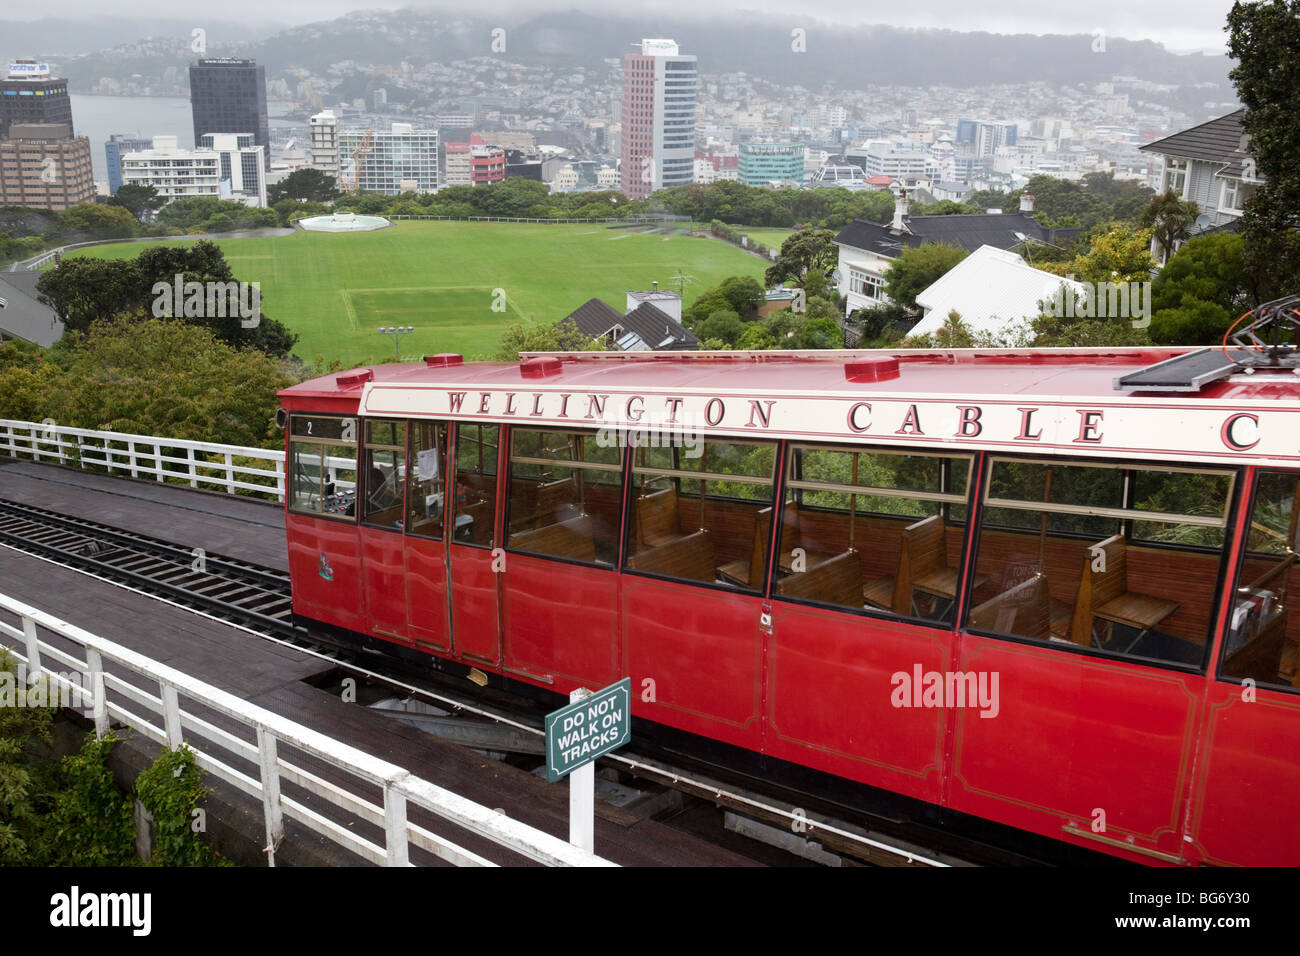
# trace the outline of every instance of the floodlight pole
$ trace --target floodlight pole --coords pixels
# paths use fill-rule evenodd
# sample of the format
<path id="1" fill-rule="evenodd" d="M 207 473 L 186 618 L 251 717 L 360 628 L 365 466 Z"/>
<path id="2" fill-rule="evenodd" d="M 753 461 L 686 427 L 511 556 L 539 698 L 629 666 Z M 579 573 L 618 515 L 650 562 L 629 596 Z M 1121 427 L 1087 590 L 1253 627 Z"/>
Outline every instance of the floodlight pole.
<path id="1" fill-rule="evenodd" d="M 394 338 L 395 348 L 395 357 L 396 361 L 400 362 L 400 336 L 410 334 L 415 331 L 414 327 L 380 327 L 378 330 L 381 334 L 390 335 Z"/>

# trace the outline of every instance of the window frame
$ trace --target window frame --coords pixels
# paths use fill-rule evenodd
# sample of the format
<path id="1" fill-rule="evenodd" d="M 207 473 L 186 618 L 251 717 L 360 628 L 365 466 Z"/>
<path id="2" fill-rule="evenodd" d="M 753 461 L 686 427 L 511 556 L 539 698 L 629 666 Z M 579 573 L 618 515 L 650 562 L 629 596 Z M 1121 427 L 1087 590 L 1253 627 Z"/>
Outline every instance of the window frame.
<path id="1" fill-rule="evenodd" d="M 420 419 L 407 419 L 408 478 L 403 512 L 404 516 L 403 531 L 404 535 L 425 540 L 446 542 L 447 538 L 448 495 L 447 466 L 448 456 L 447 443 L 451 430 L 449 421 L 441 419 Z M 443 502 L 441 519 L 442 533 L 437 535 L 411 529 L 410 513 L 412 480 L 419 484 L 419 479 L 413 479 L 410 460 L 410 453 L 413 448 L 415 430 L 426 425 L 432 426 L 436 435 L 438 428 L 443 430 L 442 439 L 439 445 Z"/>
<path id="2" fill-rule="evenodd" d="M 1270 475 L 1283 475 L 1293 478 L 1300 487 L 1300 468 L 1270 467 L 1255 466 L 1247 494 L 1243 494 L 1239 507 L 1248 508 L 1248 517 L 1243 526 L 1243 535 L 1235 564 L 1223 578 L 1221 600 L 1232 599 L 1227 615 L 1223 615 L 1222 638 L 1217 658 L 1213 662 L 1213 677 L 1218 682 L 1241 686 L 1249 678 L 1227 674 L 1224 669 L 1229 655 L 1228 645 L 1232 630 L 1232 611 L 1239 593 L 1249 587 L 1250 582 L 1243 583 L 1241 576 L 1250 557 L 1267 558 L 1271 555 L 1249 551 L 1250 533 L 1263 477 Z M 1300 687 L 1256 680 L 1257 689 L 1300 697 Z M 1298 537 L 1286 546 L 1292 555 L 1300 554 L 1296 546 L 1300 541 L 1300 528 L 1296 528 Z M 1286 574 L 1300 573 L 1300 558 Z M 1300 510 L 1300 493 L 1293 502 L 1293 513 Z M 1233 653 L 1247 646 L 1248 642 L 1234 649 Z M 1284 652 L 1286 639 L 1285 631 L 1282 638 Z M 1300 672 L 1300 656 L 1295 664 Z"/>
<path id="3" fill-rule="evenodd" d="M 982 487 L 970 540 L 970 573 L 967 577 L 962 620 L 954 628 L 960 632 L 1018 644 L 1127 664 L 1205 676 L 1211 665 L 1211 652 L 1219 634 L 1224 602 L 1232 569 L 1230 557 L 1237 546 L 1237 525 L 1244 498 L 1243 466 L 1217 464 L 1200 467 L 1183 462 L 1140 460 L 1121 461 L 1070 456 L 1052 458 L 986 453 L 981 479 Z M 1066 641 L 1037 638 L 972 627 L 967 623 L 975 605 L 973 594 L 985 524 L 984 515 L 988 500 L 1001 501 L 1006 499 L 989 499 L 993 464 L 999 460 L 1054 465 L 1106 467 L 1131 471 L 1143 469 L 1201 474 L 1225 474 L 1230 478 L 1225 498 L 1224 543 L 1217 549 L 1200 546 L 1176 545 L 1139 539 L 1134 544 L 1131 534 L 1131 523 L 1123 520 L 1117 534 L 1123 534 L 1126 544 L 1153 550 L 1173 550 L 1187 553 L 1219 556 L 1214 579 L 1214 597 L 1209 608 L 1200 662 L 1192 663 L 1142 656 Z M 1075 540 L 1092 540 L 1096 535 L 1069 532 L 1050 532 L 1050 536 Z M 992 531 L 1034 535 L 1031 529 L 992 525 Z M 1121 509 L 1140 515 L 1169 514 Z M 1125 486 L 1125 500 L 1129 499 L 1130 488 Z"/>
<path id="4" fill-rule="evenodd" d="M 407 498 L 409 483 L 410 420 L 405 418 L 367 417 L 361 420 L 363 439 L 359 446 L 358 469 L 358 483 L 364 487 L 364 497 L 357 508 L 359 523 L 366 527 L 404 535 L 406 530 Z M 368 519 L 371 492 L 369 470 L 370 460 L 367 456 L 371 449 L 381 451 L 397 451 L 401 453 L 405 476 L 402 480 L 402 490 L 398 503 L 401 521 L 395 526 Z M 404 439 L 402 446 L 379 442 L 371 442 L 369 438 L 371 426 L 376 423 L 402 424 Z"/>
<path id="5" fill-rule="evenodd" d="M 304 436 L 296 435 L 294 427 L 296 421 L 307 419 L 314 420 L 337 420 L 343 423 L 351 421 L 356 429 L 360 423 L 360 416 L 336 414 L 290 411 L 287 425 L 286 472 L 286 509 L 289 513 L 356 525 L 359 521 L 361 473 L 360 466 L 361 442 L 319 437 L 308 434 Z M 325 463 L 330 456 L 324 450 L 329 447 L 353 448 L 353 470 L 356 474 L 353 514 L 304 509 L 295 505 L 294 444 L 321 445 L 322 452 L 318 459 L 320 464 L 319 499 L 324 502 L 325 475 L 334 469 Z"/>
<path id="6" fill-rule="evenodd" d="M 519 548 L 511 544 L 511 511 L 514 503 L 513 486 L 515 476 L 513 467 L 516 463 L 564 468 L 574 471 L 590 471 L 619 475 L 617 486 L 620 506 L 619 535 L 626 519 L 627 497 L 625 493 L 627 462 L 626 448 L 619 448 L 620 465 L 614 466 L 606 463 L 582 460 L 541 458 L 514 454 L 515 434 L 527 433 L 575 435 L 595 439 L 601 430 L 537 425 L 512 425 L 509 430 L 505 464 L 506 486 L 502 545 L 507 552 L 581 566 L 615 571 L 619 570 L 619 554 L 622 544 L 621 537 L 615 538 L 615 558 L 611 562 L 591 561 Z"/>

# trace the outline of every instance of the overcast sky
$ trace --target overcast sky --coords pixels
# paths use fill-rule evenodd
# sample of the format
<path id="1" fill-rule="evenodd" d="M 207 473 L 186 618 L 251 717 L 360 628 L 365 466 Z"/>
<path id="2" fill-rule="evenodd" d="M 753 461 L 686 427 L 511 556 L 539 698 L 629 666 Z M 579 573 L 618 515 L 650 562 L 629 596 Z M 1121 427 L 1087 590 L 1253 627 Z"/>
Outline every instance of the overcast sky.
<path id="1" fill-rule="evenodd" d="M 639 0 L 628 7 L 603 0 L 484 0 L 471 4 L 366 2 L 362 0 L 225 0 L 215 7 L 203 7 L 205 17 L 219 12 L 227 19 L 292 24 L 332 18 L 356 9 L 413 7 L 452 9 L 486 15 L 497 10 L 528 14 L 575 9 L 636 16 L 639 11 L 692 15 L 702 13 L 743 16 L 738 7 L 762 13 L 790 16 L 796 25 L 814 15 L 819 21 L 844 24 L 883 23 L 905 27 L 928 27 L 1003 33 L 1091 33 L 1101 29 L 1109 36 L 1156 40 L 1175 50 L 1206 49 L 1222 51 L 1227 41 L 1223 30 L 1232 0 L 977 0 L 930 0 L 903 4 L 868 0 L 742 0 L 735 7 L 712 0 Z M 31 20 L 45 17 L 114 15 L 184 17 L 183 9 L 171 0 L 135 0 L 124 6 L 107 6 L 100 0 L 52 0 L 44 4 L 28 4 L 3 10 L 0 18 Z"/>

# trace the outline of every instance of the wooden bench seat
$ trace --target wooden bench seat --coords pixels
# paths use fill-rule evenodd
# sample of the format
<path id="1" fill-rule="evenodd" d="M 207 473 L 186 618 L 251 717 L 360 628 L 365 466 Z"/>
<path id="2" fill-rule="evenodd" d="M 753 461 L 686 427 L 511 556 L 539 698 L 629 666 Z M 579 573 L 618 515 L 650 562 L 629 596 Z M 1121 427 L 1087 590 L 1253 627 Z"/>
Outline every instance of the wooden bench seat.
<path id="1" fill-rule="evenodd" d="M 861 608 L 862 575 L 859 553 L 855 550 L 848 550 L 827 560 L 808 567 L 805 571 L 793 573 L 777 581 L 776 590 L 778 594 L 853 608 Z"/>
<path id="2" fill-rule="evenodd" d="M 629 557 L 627 563 L 629 568 L 670 577 L 709 582 L 716 581 L 716 572 L 713 543 L 707 531 L 701 530 L 658 546 L 641 551 Z"/>
<path id="3" fill-rule="evenodd" d="M 670 543 L 682 537 L 676 487 L 670 487 L 660 491 L 638 497 L 635 503 L 635 536 L 636 550 L 640 551 Z"/>
<path id="4" fill-rule="evenodd" d="M 1115 535 L 1089 548 L 1083 557 L 1084 565 L 1070 628 L 1070 640 L 1086 647 L 1093 643 L 1094 621 L 1100 619 L 1110 624 L 1117 623 L 1144 632 L 1154 629 L 1159 623 L 1176 612 L 1179 602 L 1128 590 L 1127 547 L 1123 535 Z"/>
<path id="5" fill-rule="evenodd" d="M 717 568 L 717 575 L 721 580 L 739 587 L 760 590 L 764 587 L 764 572 L 773 511 L 773 507 L 769 506 L 758 511 L 755 515 L 755 524 L 749 558 L 729 562 Z"/>
<path id="6" fill-rule="evenodd" d="M 511 535 L 508 544 L 513 549 L 552 556 L 592 562 L 596 560 L 592 519 L 590 515 L 583 515 L 578 517 L 537 529 L 518 532 Z"/>
<path id="7" fill-rule="evenodd" d="M 968 626 L 978 629 L 1045 640 L 1052 636 L 1052 604 L 1046 575 L 1039 573 L 973 608 L 969 616 Z"/>

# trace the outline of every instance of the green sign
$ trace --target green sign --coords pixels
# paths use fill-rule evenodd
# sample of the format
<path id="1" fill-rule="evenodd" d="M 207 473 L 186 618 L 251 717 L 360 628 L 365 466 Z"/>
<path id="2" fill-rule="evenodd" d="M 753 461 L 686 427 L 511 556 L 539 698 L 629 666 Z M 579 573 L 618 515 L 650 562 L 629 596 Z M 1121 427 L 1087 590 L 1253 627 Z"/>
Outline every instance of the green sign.
<path id="1" fill-rule="evenodd" d="M 547 768 L 547 781 L 556 782 L 571 772 L 628 743 L 630 738 L 631 716 L 630 711 L 631 683 L 630 676 L 577 702 L 567 705 L 547 715 L 545 723 Z"/>

